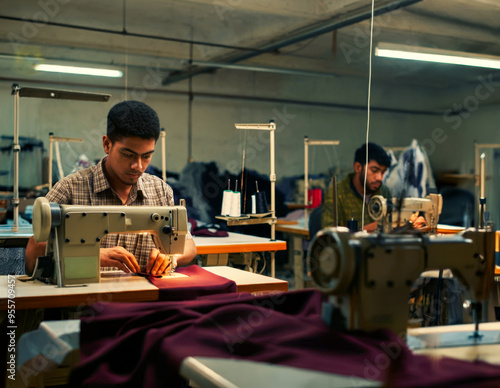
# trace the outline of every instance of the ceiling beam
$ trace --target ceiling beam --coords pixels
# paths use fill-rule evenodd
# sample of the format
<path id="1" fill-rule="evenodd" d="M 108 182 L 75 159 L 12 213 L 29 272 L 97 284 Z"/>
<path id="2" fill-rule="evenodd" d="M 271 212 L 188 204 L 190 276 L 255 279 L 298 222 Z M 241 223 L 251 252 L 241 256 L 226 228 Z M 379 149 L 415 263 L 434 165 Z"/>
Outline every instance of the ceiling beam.
<path id="1" fill-rule="evenodd" d="M 264 53 L 273 52 L 290 45 L 351 25 L 371 18 L 372 13 L 371 4 L 345 13 L 345 14 L 309 25 L 262 44 L 258 50 L 248 51 L 243 53 L 238 52 L 222 57 L 212 59 L 210 62 L 217 63 L 233 64 L 256 56 Z M 173 72 L 163 80 L 162 84 L 167 85 L 184 80 L 193 76 L 213 71 L 213 67 L 197 67 L 189 66 L 186 70 Z M 373 16 L 377 16 L 397 10 L 421 1 L 422 0 L 393 0 L 380 2 L 375 7 Z"/>

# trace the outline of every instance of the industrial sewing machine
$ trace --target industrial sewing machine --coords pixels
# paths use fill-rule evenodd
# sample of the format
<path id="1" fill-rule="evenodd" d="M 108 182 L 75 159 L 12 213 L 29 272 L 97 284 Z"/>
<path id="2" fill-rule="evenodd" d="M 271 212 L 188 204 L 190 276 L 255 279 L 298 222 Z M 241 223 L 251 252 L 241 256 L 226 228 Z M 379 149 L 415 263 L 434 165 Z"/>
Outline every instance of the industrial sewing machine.
<path id="1" fill-rule="evenodd" d="M 352 234 L 345 228 L 325 228 L 316 235 L 311 243 L 308 253 L 308 257 L 312 278 L 320 290 L 330 295 L 324 310 L 325 320 L 337 328 L 371 330 L 387 328 L 402 336 L 406 335 L 408 320 L 408 299 L 413 283 L 423 271 L 437 269 L 451 269 L 453 273 L 470 291 L 475 302 L 485 301 L 489 298 L 494 276 L 495 232 L 489 226 L 485 229 L 468 229 L 456 235 L 390 234 L 360 232 Z M 476 310 L 476 334 L 479 316 L 480 303 L 473 303 Z"/>
<path id="2" fill-rule="evenodd" d="M 416 212 L 422 213 L 427 223 L 427 230 L 436 233 L 438 222 L 442 209 L 443 200 L 441 194 L 431 194 L 424 198 L 404 198 L 400 201 L 396 198 L 388 200 L 382 196 L 378 195 L 372 197 L 368 205 L 368 212 L 373 219 L 378 222 L 379 230 L 385 233 L 390 233 L 394 228 L 401 227 L 410 220 L 410 217 Z"/>
<path id="3" fill-rule="evenodd" d="M 132 206 L 94 206 L 62 205 L 51 203 L 44 197 L 40 197 L 35 200 L 33 211 L 33 227 L 34 237 L 37 242 L 47 242 L 46 256 L 38 259 L 33 277 L 45 278 L 61 287 L 78 284 L 100 282 L 100 259 L 99 252 L 101 238 L 109 233 L 149 233 L 160 252 L 168 255 L 183 254 L 185 238 L 188 229 L 186 208 L 183 199 L 179 206 L 166 207 Z M 44 268 L 41 268 L 41 258 L 45 261 Z"/>

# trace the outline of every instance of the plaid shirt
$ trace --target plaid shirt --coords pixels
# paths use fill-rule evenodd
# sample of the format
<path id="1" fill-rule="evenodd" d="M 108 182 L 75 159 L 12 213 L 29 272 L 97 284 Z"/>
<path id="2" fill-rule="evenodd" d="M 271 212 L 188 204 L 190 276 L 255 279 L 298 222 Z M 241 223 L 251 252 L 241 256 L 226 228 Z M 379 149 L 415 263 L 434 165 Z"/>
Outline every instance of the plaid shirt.
<path id="1" fill-rule="evenodd" d="M 108 156 L 104 156 L 98 164 L 70 175 L 57 182 L 46 196 L 49 202 L 55 202 L 59 204 L 68 204 L 92 206 L 104 205 L 109 206 L 123 206 L 122 200 L 111 187 L 102 168 Z M 126 206 L 174 206 L 173 189 L 159 178 L 144 172 L 139 179 L 136 185 L 132 186 Z M 141 270 L 145 270 L 151 249 L 156 247 L 150 234 L 108 234 L 101 239 L 101 248 L 110 248 L 116 246 L 122 246 L 136 257 Z M 104 270 L 117 269 L 113 267 L 105 267 Z M 187 238 L 191 237 L 188 232 Z"/>
<path id="2" fill-rule="evenodd" d="M 358 229 L 361 230 L 362 208 L 363 197 L 357 192 L 352 183 L 354 172 L 346 176 L 337 186 L 337 202 L 338 226 L 346 226 L 352 215 L 358 222 Z M 333 218 L 333 191 L 331 185 L 327 191 L 324 202 L 322 206 L 321 222 L 322 228 L 334 225 Z M 382 185 L 376 192 L 366 196 L 366 202 L 368 203 L 372 195 L 381 195 L 386 198 L 391 198 L 390 191 L 385 185 Z M 365 202 L 364 226 L 375 221 L 370 216 Z"/>

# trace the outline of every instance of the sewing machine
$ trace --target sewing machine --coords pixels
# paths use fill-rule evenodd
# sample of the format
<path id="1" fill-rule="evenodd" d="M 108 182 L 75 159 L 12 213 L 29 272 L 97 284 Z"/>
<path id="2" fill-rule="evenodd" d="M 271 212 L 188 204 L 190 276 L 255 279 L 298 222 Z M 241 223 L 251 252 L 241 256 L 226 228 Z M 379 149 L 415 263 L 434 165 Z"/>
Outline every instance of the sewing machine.
<path id="1" fill-rule="evenodd" d="M 379 230 L 385 233 L 390 233 L 394 228 L 403 226 L 409 220 L 413 213 L 418 212 L 422 212 L 427 224 L 427 229 L 435 233 L 437 229 L 438 222 L 442 209 L 443 200 L 441 194 L 431 194 L 424 198 L 404 198 L 400 201 L 396 198 L 389 200 L 379 195 L 373 196 L 370 200 L 368 206 L 368 212 L 373 219 L 378 222 Z"/>
<path id="2" fill-rule="evenodd" d="M 40 197 L 35 200 L 33 211 L 33 227 L 34 237 L 37 242 L 47 242 L 46 256 L 38 259 L 33 276 L 47 279 L 61 287 L 78 284 L 100 282 L 100 259 L 99 252 L 101 238 L 109 233 L 149 233 L 160 252 L 168 255 L 183 254 L 185 238 L 188 229 L 186 208 L 183 199 L 179 206 L 166 207 L 134 206 L 94 206 L 62 205 L 51 203 L 44 197 Z M 46 268 L 38 268 L 43 260 Z M 49 263 L 53 263 L 51 271 Z"/>
<path id="3" fill-rule="evenodd" d="M 468 229 L 457 235 L 443 235 L 389 234 L 360 232 L 352 234 L 345 228 L 325 228 L 317 234 L 311 243 L 308 253 L 308 258 L 312 277 L 318 288 L 329 295 L 329 303 L 325 305 L 324 313 L 325 321 L 330 321 L 336 328 L 371 330 L 387 328 L 402 336 L 406 335 L 408 320 L 408 297 L 413 284 L 419 275 L 426 270 L 445 269 L 449 268 L 465 287 L 470 288 L 474 302 L 488 301 L 494 277 L 495 232 L 489 227 L 485 229 Z M 481 304 L 476 302 L 474 305 L 479 311 Z"/>

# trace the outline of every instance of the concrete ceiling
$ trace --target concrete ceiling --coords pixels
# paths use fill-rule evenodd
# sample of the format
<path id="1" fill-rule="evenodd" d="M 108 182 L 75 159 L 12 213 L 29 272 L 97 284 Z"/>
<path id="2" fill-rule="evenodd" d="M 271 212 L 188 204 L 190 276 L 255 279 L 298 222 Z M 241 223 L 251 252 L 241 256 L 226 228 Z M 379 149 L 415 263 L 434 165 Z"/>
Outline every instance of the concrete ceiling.
<path id="1" fill-rule="evenodd" d="M 2 0 L 0 4 L 0 76 L 1 80 L 52 82 L 72 84 L 98 83 L 88 78 L 35 72 L 32 64 L 57 61 L 69 64 L 94 64 L 126 69 L 128 87 L 138 86 L 146 74 L 155 74 L 154 78 L 161 88 L 175 88 L 187 75 L 215 71 L 212 63 L 254 66 L 277 74 L 292 71 L 304 77 L 325 77 L 346 76 L 367 78 L 369 62 L 369 41 L 371 0 L 324 0 L 314 1 L 292 0 L 69 0 Z M 451 50 L 500 55 L 500 1 L 496 0 L 384 0 L 375 2 L 377 10 L 385 11 L 375 18 L 373 43 L 385 42 L 441 48 Z M 499 71 L 458 66 L 429 64 L 373 57 L 373 79 L 385 82 L 425 85 L 441 88 L 476 82 L 479 75 L 492 74 L 500 80 Z M 123 80 L 98 80 L 102 86 L 123 86 Z M 191 58 L 197 65 L 189 67 Z"/>

